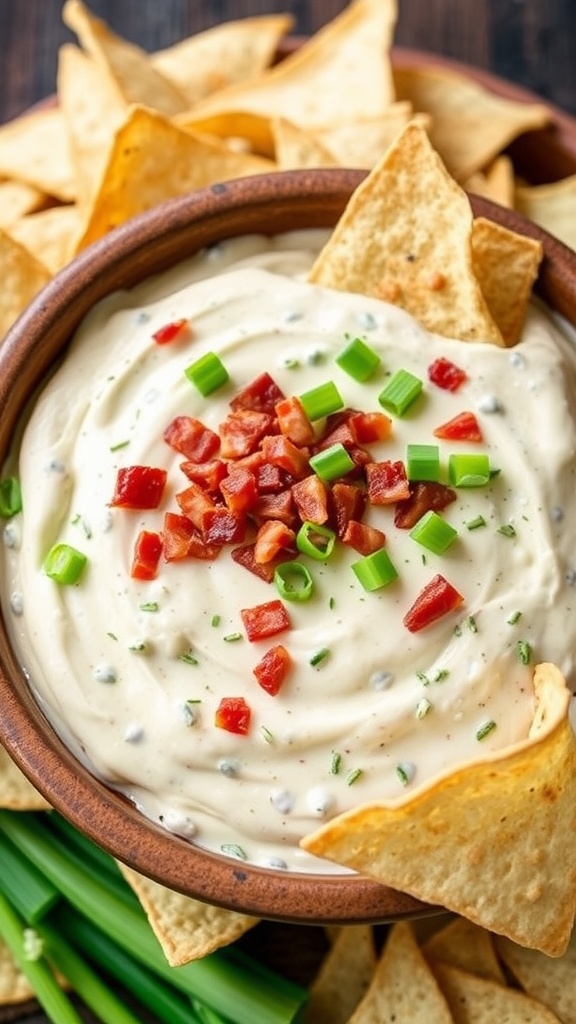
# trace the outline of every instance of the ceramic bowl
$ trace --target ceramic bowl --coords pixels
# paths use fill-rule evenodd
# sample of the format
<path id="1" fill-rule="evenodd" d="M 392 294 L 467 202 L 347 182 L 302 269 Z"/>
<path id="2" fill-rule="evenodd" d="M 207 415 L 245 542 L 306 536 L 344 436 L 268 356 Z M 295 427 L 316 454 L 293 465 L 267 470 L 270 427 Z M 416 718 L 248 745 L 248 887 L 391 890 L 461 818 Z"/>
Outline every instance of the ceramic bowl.
<path id="1" fill-rule="evenodd" d="M 412 898 L 357 875 L 308 875 L 255 867 L 198 848 L 144 818 L 133 805 L 90 775 L 55 734 L 32 696 L 11 646 L 4 624 L 0 623 L 0 738 L 18 765 L 57 810 L 105 849 L 140 872 L 176 890 L 205 901 L 261 917 L 308 923 L 385 921 L 430 910 Z M 257 232 L 272 234 L 301 227 L 329 227 L 334 225 L 363 174 L 345 169 L 268 175 L 220 185 L 168 202 L 131 221 L 85 251 L 47 286 L 14 326 L 0 350 L 0 465 L 4 462 L 27 403 L 56 360 L 62 356 L 75 329 L 94 304 L 114 290 L 128 288 L 190 256 L 203 247 L 239 234 Z M 542 240 L 546 254 L 538 284 L 539 293 L 552 307 L 576 325 L 576 255 L 516 214 L 473 197 L 474 212 Z"/>

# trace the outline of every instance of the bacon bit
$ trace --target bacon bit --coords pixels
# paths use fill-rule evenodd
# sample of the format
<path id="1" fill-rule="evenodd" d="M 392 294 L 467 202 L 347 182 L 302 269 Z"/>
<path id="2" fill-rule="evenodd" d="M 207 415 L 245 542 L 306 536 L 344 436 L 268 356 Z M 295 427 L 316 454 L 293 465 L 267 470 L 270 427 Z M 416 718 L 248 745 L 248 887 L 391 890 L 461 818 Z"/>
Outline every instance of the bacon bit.
<path id="1" fill-rule="evenodd" d="M 285 471 L 296 479 L 304 477 L 309 471 L 309 454 L 307 450 L 296 447 L 289 439 L 281 434 L 263 437 L 262 450 L 265 460 Z"/>
<path id="2" fill-rule="evenodd" d="M 276 566 L 292 557 L 292 554 L 286 551 L 284 557 L 279 557 L 268 563 L 257 563 L 255 559 L 255 544 L 248 544 L 231 550 L 231 558 L 238 564 L 267 583 L 273 582 Z"/>
<path id="3" fill-rule="evenodd" d="M 223 479 L 220 486 L 220 491 L 229 509 L 235 512 L 247 512 L 256 505 L 258 498 L 258 493 L 255 475 L 247 469 L 233 465 L 230 469 L 228 476 Z"/>
<path id="4" fill-rule="evenodd" d="M 395 281 L 391 279 L 382 279 L 374 290 L 376 296 L 386 302 L 394 303 L 398 301 L 401 291 L 399 284 Z"/>
<path id="5" fill-rule="evenodd" d="M 278 644 L 267 651 L 252 671 L 260 686 L 268 693 L 273 696 L 277 695 L 286 678 L 291 667 L 292 661 L 290 654 L 283 645 Z"/>
<path id="6" fill-rule="evenodd" d="M 249 642 L 254 642 L 290 629 L 291 625 L 286 608 L 280 600 L 276 599 L 266 603 L 249 608 L 239 610 Z"/>
<path id="7" fill-rule="evenodd" d="M 439 356 L 428 368 L 428 376 L 430 381 L 443 389 L 454 393 L 468 378 L 466 372 L 449 360 Z"/>
<path id="8" fill-rule="evenodd" d="M 304 446 L 312 444 L 315 439 L 314 427 L 308 418 L 300 400 L 297 396 L 291 396 L 282 400 L 276 404 L 275 409 L 281 433 L 298 446 Z"/>
<path id="9" fill-rule="evenodd" d="M 399 503 L 395 511 L 394 524 L 399 529 L 411 529 L 427 511 L 432 511 L 440 512 L 456 499 L 456 492 L 442 483 L 423 481 L 410 484 L 410 495 L 408 499 Z"/>
<path id="10" fill-rule="evenodd" d="M 110 503 L 112 507 L 146 510 L 158 508 L 161 500 L 167 477 L 166 470 L 159 468 L 138 465 L 118 469 L 114 493 Z"/>
<path id="11" fill-rule="evenodd" d="M 131 569 L 131 578 L 143 580 L 151 580 L 156 577 L 159 562 L 162 551 L 162 537 L 158 533 L 142 530 L 137 537 L 134 548 L 134 554 Z"/>
<path id="12" fill-rule="evenodd" d="M 421 276 L 420 280 L 422 284 L 430 290 L 434 292 L 440 291 L 444 289 L 447 283 L 447 279 L 445 275 L 438 271 L 432 271 L 427 274 Z"/>
<path id="13" fill-rule="evenodd" d="M 275 417 L 266 412 L 241 408 L 228 415 L 226 419 L 220 424 L 219 431 L 221 442 L 221 453 L 224 458 L 233 459 L 249 455 L 256 451 L 265 435 L 273 433 L 276 422 Z"/>
<path id="14" fill-rule="evenodd" d="M 286 475 L 281 471 L 279 467 L 266 462 L 263 462 L 256 472 L 256 484 L 259 495 L 278 493 L 286 488 Z"/>
<path id="15" fill-rule="evenodd" d="M 374 505 L 387 505 L 406 499 L 411 495 L 403 461 L 386 461 L 375 463 L 369 463 L 365 466 L 369 501 Z"/>
<path id="16" fill-rule="evenodd" d="M 333 444 L 340 443 L 348 449 L 357 442 L 350 426 L 349 417 L 339 423 L 331 429 L 327 429 L 314 447 L 314 452 L 324 450 L 332 446 Z"/>
<path id="17" fill-rule="evenodd" d="M 324 524 L 328 519 L 328 495 L 325 485 L 315 473 L 292 485 L 291 492 L 301 521 L 307 521 L 318 524 Z"/>
<path id="18" fill-rule="evenodd" d="M 222 545 L 230 543 L 237 543 L 244 540 L 246 529 L 246 522 L 243 513 L 236 512 L 221 506 L 206 511 L 203 515 L 201 528 L 202 538 L 206 544 Z"/>
<path id="19" fill-rule="evenodd" d="M 155 342 L 161 346 L 185 335 L 189 338 L 192 333 L 190 321 L 186 317 L 166 324 L 153 333 L 152 337 Z"/>
<path id="20" fill-rule="evenodd" d="M 483 442 L 484 438 L 478 421 L 474 413 L 469 411 L 465 411 L 460 413 L 434 430 L 433 433 L 437 438 L 449 440 L 458 440 L 474 442 Z"/>
<path id="21" fill-rule="evenodd" d="M 206 513 L 210 511 L 216 507 L 215 503 L 211 497 L 197 484 L 191 483 L 189 487 L 175 495 L 176 500 L 181 510 L 199 531 L 203 532 L 203 519 Z"/>
<path id="22" fill-rule="evenodd" d="M 221 700 L 215 713 L 214 723 L 216 727 L 220 728 L 232 733 L 240 735 L 245 735 L 249 732 L 251 717 L 251 709 L 243 697 L 224 697 Z"/>
<path id="23" fill-rule="evenodd" d="M 460 607 L 464 600 L 463 596 L 439 573 L 424 587 L 409 610 L 404 617 L 403 623 L 410 632 L 417 632 L 433 623 L 446 614 Z"/>
<path id="24" fill-rule="evenodd" d="M 200 463 L 206 462 L 215 455 L 220 447 L 220 439 L 218 435 L 200 421 L 190 416 L 182 415 L 176 417 L 165 430 L 163 436 L 166 443 L 186 457 L 190 461 Z"/>
<path id="25" fill-rule="evenodd" d="M 261 564 L 268 563 L 276 559 L 280 552 L 293 547 L 296 535 L 287 525 L 279 520 L 268 520 L 259 528 L 254 545 L 254 558 L 256 563 Z"/>
<path id="26" fill-rule="evenodd" d="M 333 509 L 331 517 L 337 535 L 342 539 L 351 520 L 360 521 L 364 513 L 366 498 L 364 490 L 357 486 L 342 482 L 337 482 L 332 485 L 331 496 Z"/>
<path id="27" fill-rule="evenodd" d="M 292 496 L 290 489 L 274 494 L 265 494 L 261 495 L 253 511 L 254 516 L 257 522 L 262 520 L 271 519 L 277 519 L 289 526 L 292 526 L 296 518 Z"/>
<path id="28" fill-rule="evenodd" d="M 388 439 L 392 431 L 392 421 L 386 414 L 379 412 L 358 412 L 351 415 L 348 422 L 353 439 L 356 444 L 360 445 L 383 441 Z"/>
<path id="29" fill-rule="evenodd" d="M 347 544 L 364 556 L 371 554 L 383 547 L 386 539 L 385 534 L 380 530 L 367 524 L 351 519 L 348 523 L 345 531 L 342 537 L 343 542 Z"/>
<path id="30" fill-rule="evenodd" d="M 164 517 L 163 535 L 164 557 L 166 561 L 173 561 L 188 558 L 197 558 L 203 560 L 213 560 L 218 556 L 222 548 L 218 545 L 208 545 L 201 537 L 188 517 L 177 513 L 167 512 Z"/>
<path id="31" fill-rule="evenodd" d="M 267 372 L 263 372 L 250 383 L 240 390 L 229 403 L 232 410 L 235 411 L 243 409 L 263 412 L 273 414 L 277 403 L 281 401 L 284 397 L 282 390 Z"/>
<path id="32" fill-rule="evenodd" d="M 220 493 L 220 485 L 227 475 L 228 471 L 228 466 L 223 460 L 212 460 L 207 462 L 197 463 L 190 460 L 180 464 L 180 468 L 189 480 L 199 486 L 206 492 L 211 495 Z"/>

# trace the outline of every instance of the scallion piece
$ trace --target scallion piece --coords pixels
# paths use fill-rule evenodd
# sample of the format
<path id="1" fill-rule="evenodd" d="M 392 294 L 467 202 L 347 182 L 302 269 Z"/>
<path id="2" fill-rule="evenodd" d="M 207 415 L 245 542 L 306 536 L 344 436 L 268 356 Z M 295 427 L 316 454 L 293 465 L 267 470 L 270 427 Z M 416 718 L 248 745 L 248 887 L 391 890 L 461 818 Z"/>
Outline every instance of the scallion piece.
<path id="1" fill-rule="evenodd" d="M 308 567 L 298 561 L 283 562 L 275 568 L 274 581 L 281 597 L 287 600 L 299 602 L 307 601 L 312 595 L 314 587 L 313 579 Z"/>
<path id="2" fill-rule="evenodd" d="M 328 559 L 332 553 L 335 544 L 336 536 L 335 532 L 329 528 L 309 521 L 304 521 L 301 526 L 296 537 L 296 546 L 300 552 L 316 560 L 321 561 Z"/>
<path id="3" fill-rule="evenodd" d="M 462 488 L 486 486 L 490 479 L 490 467 L 488 455 L 471 453 L 469 454 L 450 454 L 448 462 L 448 473 L 450 482 L 453 486 Z"/>
<path id="4" fill-rule="evenodd" d="M 375 552 L 362 558 L 351 565 L 353 571 L 364 590 L 371 592 L 389 585 L 398 578 L 398 573 L 385 548 L 380 548 Z"/>
<path id="5" fill-rule="evenodd" d="M 316 667 L 323 663 L 328 657 L 330 653 L 329 648 L 321 648 L 310 657 L 309 663 L 312 667 Z"/>
<path id="6" fill-rule="evenodd" d="M 412 481 L 429 481 L 438 482 L 440 477 L 440 458 L 439 447 L 435 445 L 421 444 L 410 444 L 407 446 L 406 469 L 408 479 Z"/>
<path id="7" fill-rule="evenodd" d="M 299 399 L 309 420 L 314 421 L 329 415 L 343 408 L 344 402 L 334 382 L 329 381 L 301 394 Z"/>
<path id="8" fill-rule="evenodd" d="M 465 526 L 469 531 L 473 531 L 486 526 L 486 521 L 484 517 L 480 514 L 474 518 L 470 520 L 466 521 Z"/>
<path id="9" fill-rule="evenodd" d="M 184 372 L 189 381 L 194 385 L 203 397 L 207 397 L 226 383 L 229 379 L 228 371 L 216 353 L 208 352 L 186 368 Z"/>
<path id="10" fill-rule="evenodd" d="M 516 529 L 512 524 L 508 523 L 509 524 L 504 524 L 497 528 L 496 532 L 506 537 L 512 538 L 516 536 Z"/>
<path id="11" fill-rule="evenodd" d="M 526 640 L 519 640 L 517 644 L 517 649 L 518 659 L 522 665 L 526 665 L 530 664 L 532 657 L 532 647 Z"/>
<path id="12" fill-rule="evenodd" d="M 79 580 L 87 562 L 87 556 L 75 548 L 65 543 L 61 543 L 53 546 L 46 557 L 44 564 L 45 574 L 61 585 L 75 585 Z"/>
<path id="13" fill-rule="evenodd" d="M 346 784 L 349 786 L 353 785 L 357 780 L 361 778 L 364 773 L 362 769 L 357 768 L 349 771 L 346 777 Z"/>
<path id="14" fill-rule="evenodd" d="M 378 401 L 383 408 L 399 417 L 403 416 L 421 392 L 423 387 L 423 381 L 405 369 L 400 369 L 394 374 L 378 397 Z"/>
<path id="15" fill-rule="evenodd" d="M 10 841 L 0 831 L 1 890 L 9 900 L 16 912 L 30 925 L 34 925 L 53 907 L 60 897 L 58 889 L 28 861 L 24 859 Z"/>
<path id="16" fill-rule="evenodd" d="M 373 375 L 380 365 L 381 361 L 380 356 L 360 338 L 353 338 L 347 345 L 336 357 L 335 361 L 346 373 L 358 382 L 365 382 Z"/>
<path id="17" fill-rule="evenodd" d="M 320 451 L 309 459 L 309 463 L 311 467 L 320 479 L 327 482 L 343 476 L 349 472 L 354 468 L 355 464 L 352 458 L 344 446 L 339 442 L 332 445 L 328 448 Z"/>
<path id="18" fill-rule="evenodd" d="M 421 545 L 435 554 L 440 555 L 444 554 L 457 538 L 457 530 L 448 523 L 436 511 L 430 510 L 422 516 L 415 526 L 410 532 L 410 536 Z"/>
<path id="19" fill-rule="evenodd" d="M 20 484 L 17 478 L 13 477 L 6 477 L 0 481 L 0 518 L 9 519 L 22 510 L 22 500 Z"/>
<path id="20" fill-rule="evenodd" d="M 476 733 L 476 739 L 481 742 L 484 739 L 496 728 L 496 724 L 494 720 L 489 720 L 479 727 Z"/>

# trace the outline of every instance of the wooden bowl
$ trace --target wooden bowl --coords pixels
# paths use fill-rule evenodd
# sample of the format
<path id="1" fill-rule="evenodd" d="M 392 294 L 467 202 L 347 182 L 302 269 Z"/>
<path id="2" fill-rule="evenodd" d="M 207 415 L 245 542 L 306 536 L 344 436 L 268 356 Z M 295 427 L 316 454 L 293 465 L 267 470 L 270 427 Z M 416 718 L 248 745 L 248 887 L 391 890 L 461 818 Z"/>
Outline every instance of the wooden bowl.
<path id="1" fill-rule="evenodd" d="M 431 911 L 416 900 L 357 875 L 311 875 L 283 872 L 249 865 L 198 848 L 147 820 L 131 803 L 95 779 L 58 738 L 34 700 L 2 622 L 0 628 L 0 739 L 36 788 L 78 828 L 120 860 L 171 888 L 211 903 L 266 918 L 308 923 L 386 921 Z M 4 462 L 28 401 L 65 349 L 76 328 L 93 305 L 113 290 L 128 288 L 219 240 L 252 232 L 272 234 L 301 227 L 332 227 L 363 174 L 345 169 L 267 175 L 223 184 L 170 201 L 131 221 L 85 251 L 45 288 L 13 327 L 0 351 L 0 462 Z M 576 325 L 576 255 L 516 214 L 473 197 L 474 212 L 542 240 L 546 252 L 538 287 L 549 305 Z"/>

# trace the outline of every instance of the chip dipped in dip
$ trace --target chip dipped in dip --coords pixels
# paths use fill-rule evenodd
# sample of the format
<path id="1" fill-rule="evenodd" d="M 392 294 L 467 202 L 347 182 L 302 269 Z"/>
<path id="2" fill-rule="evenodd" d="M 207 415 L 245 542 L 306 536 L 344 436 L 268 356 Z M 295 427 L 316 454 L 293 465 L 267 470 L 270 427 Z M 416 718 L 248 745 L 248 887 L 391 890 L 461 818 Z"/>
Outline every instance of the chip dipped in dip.
<path id="1" fill-rule="evenodd" d="M 308 231 L 274 238 L 246 237 L 217 246 L 153 281 L 105 300 L 87 317 L 64 361 L 37 399 L 8 472 L 21 480 L 24 509 L 4 526 L 3 604 L 15 644 L 38 700 L 65 741 L 98 777 L 127 794 L 153 820 L 203 846 L 260 864 L 299 870 L 336 871 L 298 848 L 300 839 L 334 816 L 364 802 L 400 796 L 455 765 L 527 737 L 534 711 L 531 681 L 535 663 L 552 660 L 574 680 L 572 505 L 575 473 L 574 358 L 571 343 L 538 306 L 531 307 L 521 341 L 512 349 L 430 335 L 406 312 L 377 299 L 330 290 L 303 280 L 325 236 Z M 183 450 L 178 426 L 191 422 L 207 447 Z M 254 549 L 264 525 L 280 522 L 279 547 Z M 277 415 L 301 409 L 312 435 L 294 435 L 294 417 Z M 153 499 L 135 495 L 149 470 L 159 488 Z M 245 501 L 237 530 L 217 510 L 235 510 Z M 160 538 L 157 554 L 142 549 L 141 534 Z M 325 494 L 326 519 L 311 509 Z M 241 491 L 225 484 L 244 472 Z M 232 532 L 214 535 L 216 520 Z"/>

